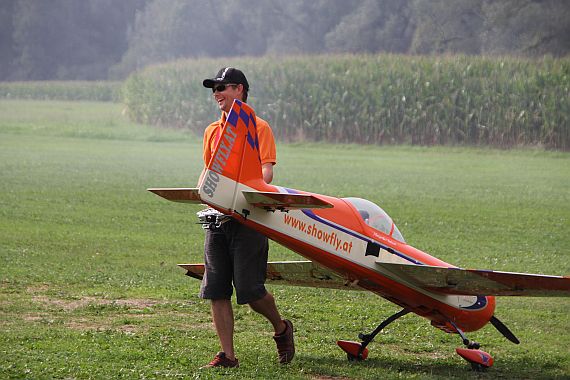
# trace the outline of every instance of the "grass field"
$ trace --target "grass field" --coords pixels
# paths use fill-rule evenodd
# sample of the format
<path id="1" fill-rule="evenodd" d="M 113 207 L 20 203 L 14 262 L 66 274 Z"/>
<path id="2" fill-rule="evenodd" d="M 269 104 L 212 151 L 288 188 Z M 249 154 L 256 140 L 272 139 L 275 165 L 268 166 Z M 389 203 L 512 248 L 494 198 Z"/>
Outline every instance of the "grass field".
<path id="1" fill-rule="evenodd" d="M 148 187 L 194 186 L 201 167 L 201 139 L 176 130 L 161 130 L 127 122 L 120 105 L 107 103 L 16 101 L 0 100 L 0 378 L 222 378 L 337 379 L 422 378 L 570 378 L 570 298 L 499 298 L 497 314 L 520 338 L 522 345 L 512 345 L 490 326 L 469 335 L 495 357 L 496 365 L 486 373 L 474 375 L 454 351 L 461 339 L 432 328 L 426 319 L 408 315 L 390 326 L 371 343 L 369 360 L 350 364 L 335 343 L 337 339 L 356 339 L 358 332 L 368 332 L 399 307 L 368 293 L 271 286 L 283 314 L 295 323 L 298 355 L 291 365 L 278 366 L 268 325 L 246 307 L 236 307 L 236 346 L 242 367 L 235 370 L 196 370 L 218 351 L 217 339 L 210 322 L 209 304 L 197 298 L 199 282 L 185 277 L 177 262 L 201 262 L 203 234 L 193 215 L 200 207 L 169 203 L 144 190 Z M 336 146 L 328 145 L 279 145 L 275 184 L 338 196 L 360 196 L 379 203 L 393 218 L 410 244 L 456 265 L 466 267 L 570 275 L 570 154 L 533 150 L 498 151 L 482 149 Z M 270 260 L 300 258 L 273 243 Z"/>

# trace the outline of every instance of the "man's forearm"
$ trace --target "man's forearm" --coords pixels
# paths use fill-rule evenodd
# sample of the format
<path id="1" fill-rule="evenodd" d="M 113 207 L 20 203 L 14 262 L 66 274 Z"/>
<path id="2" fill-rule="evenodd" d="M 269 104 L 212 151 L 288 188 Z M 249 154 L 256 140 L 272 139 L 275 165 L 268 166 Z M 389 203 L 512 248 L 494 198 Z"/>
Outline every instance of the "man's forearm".
<path id="1" fill-rule="evenodd" d="M 271 182 L 273 178 L 273 163 L 266 163 L 262 165 L 262 171 L 263 179 L 267 184 L 271 183 Z"/>

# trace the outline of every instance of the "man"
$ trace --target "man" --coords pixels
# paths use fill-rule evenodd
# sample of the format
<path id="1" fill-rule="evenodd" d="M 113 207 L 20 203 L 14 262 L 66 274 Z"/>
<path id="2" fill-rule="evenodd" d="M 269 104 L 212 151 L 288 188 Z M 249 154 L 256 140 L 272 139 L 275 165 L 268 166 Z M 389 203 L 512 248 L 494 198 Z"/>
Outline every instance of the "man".
<path id="1" fill-rule="evenodd" d="M 268 255 L 268 241 L 265 236 L 249 228 L 226 216 L 219 216 L 219 220 L 206 228 L 205 247 L 205 271 L 200 293 L 200 297 L 211 300 L 211 311 L 214 324 L 222 349 L 206 367 L 238 367 L 239 363 L 235 355 L 233 342 L 234 326 L 233 308 L 231 302 L 231 295 L 235 286 L 238 304 L 248 304 L 253 310 L 267 318 L 272 325 L 275 333 L 274 338 L 277 346 L 279 362 L 285 364 L 292 360 L 295 352 L 293 337 L 293 327 L 290 321 L 281 319 L 272 294 L 267 291 L 264 286 Z M 205 166 L 209 163 L 219 139 L 228 114 L 235 99 L 247 102 L 249 84 L 243 72 L 229 67 L 220 69 L 215 78 L 203 80 L 203 86 L 212 89 L 214 99 L 222 112 L 221 118 L 207 127 L 204 134 L 203 154 Z M 276 162 L 276 152 L 274 138 L 270 127 L 267 122 L 257 117 L 256 121 L 263 178 L 267 184 L 273 180 L 273 167 Z M 200 183 L 206 170 L 200 176 Z"/>

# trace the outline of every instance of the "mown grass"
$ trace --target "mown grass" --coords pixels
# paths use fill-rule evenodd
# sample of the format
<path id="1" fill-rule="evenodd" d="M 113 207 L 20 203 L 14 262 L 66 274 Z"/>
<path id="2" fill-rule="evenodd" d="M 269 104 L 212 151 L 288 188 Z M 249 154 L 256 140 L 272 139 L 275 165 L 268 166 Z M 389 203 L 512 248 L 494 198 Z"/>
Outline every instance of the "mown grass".
<path id="1" fill-rule="evenodd" d="M 247 307 L 236 307 L 236 344 L 241 364 L 238 370 L 198 371 L 198 367 L 209 361 L 218 348 L 217 339 L 210 324 L 209 305 L 197 297 L 199 282 L 185 277 L 175 263 L 201 261 L 203 236 L 193 214 L 199 207 L 166 202 L 145 191 L 148 186 L 193 186 L 201 168 L 201 139 L 178 130 L 163 130 L 130 123 L 122 114 L 122 106 L 116 104 L 20 101 L 0 101 L 0 378 L 260 378 L 315 379 L 326 378 L 470 378 L 474 376 L 453 350 L 461 344 L 458 338 L 433 329 L 426 320 L 410 315 L 393 324 L 372 343 L 368 361 L 350 364 L 335 344 L 336 339 L 355 339 L 359 332 L 371 330 L 398 307 L 369 293 L 271 286 L 283 314 L 295 323 L 298 354 L 291 366 L 278 366 L 268 325 Z M 336 145 L 278 145 L 279 160 L 274 183 L 331 195 L 365 197 L 382 205 L 393 217 L 409 243 L 459 266 L 552 274 L 570 274 L 570 155 L 536 150 L 501 151 L 486 149 L 339 146 Z M 497 314 L 524 342 L 517 347 L 504 339 L 490 326 L 469 335 L 496 357 L 495 367 L 477 378 L 570 378 L 569 320 L 570 300 L 565 298 L 499 298 Z M 276 260 L 300 258 L 272 243 L 270 258 Z"/>
<path id="2" fill-rule="evenodd" d="M 121 96 L 121 82 L 102 81 L 26 81 L 24 82 L 0 82 L 0 98 L 5 99 L 25 99 L 48 100 L 87 101 L 118 101 Z"/>

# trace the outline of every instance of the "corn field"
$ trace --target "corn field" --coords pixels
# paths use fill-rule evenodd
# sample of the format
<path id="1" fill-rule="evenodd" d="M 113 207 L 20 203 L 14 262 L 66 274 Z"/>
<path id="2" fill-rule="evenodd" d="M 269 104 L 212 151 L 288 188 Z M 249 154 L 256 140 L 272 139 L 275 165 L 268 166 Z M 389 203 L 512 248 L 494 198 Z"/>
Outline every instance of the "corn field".
<path id="1" fill-rule="evenodd" d="M 286 142 L 309 141 L 368 144 L 457 145 L 490 146 L 504 148 L 523 146 L 536 146 L 549 149 L 570 150 L 570 58 L 556 59 L 548 57 L 538 60 L 510 57 L 363 55 L 272 57 L 232 59 L 207 59 L 180 61 L 151 67 L 132 75 L 126 80 L 122 94 L 131 116 L 138 121 L 160 125 L 190 128 L 199 134 L 218 114 L 209 90 L 202 87 L 202 79 L 214 76 L 220 67 L 233 66 L 243 69 L 250 83 L 250 103 L 259 115 L 271 124 L 278 139 Z"/>

